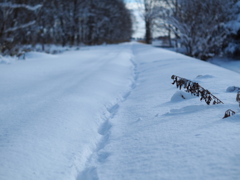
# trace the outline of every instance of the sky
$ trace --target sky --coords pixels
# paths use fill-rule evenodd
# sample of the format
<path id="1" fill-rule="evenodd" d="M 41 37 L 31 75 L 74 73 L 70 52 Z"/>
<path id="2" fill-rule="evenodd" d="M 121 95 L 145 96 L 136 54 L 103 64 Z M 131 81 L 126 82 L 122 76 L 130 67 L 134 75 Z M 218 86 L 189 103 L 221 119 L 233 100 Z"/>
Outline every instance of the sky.
<path id="1" fill-rule="evenodd" d="M 139 1 L 141 0 L 125 0 L 127 8 L 130 9 L 134 16 L 135 16 L 136 22 L 134 22 L 133 27 L 134 32 L 133 35 L 134 38 L 144 38 L 145 34 L 145 25 L 144 21 L 142 17 L 142 13 L 140 12 L 141 10 L 139 8 Z M 167 32 L 166 33 L 163 29 L 162 31 L 153 31 L 153 32 L 152 36 L 155 37 L 161 36 L 165 36 Z"/>
<path id="2" fill-rule="evenodd" d="M 144 37 L 145 30 L 144 23 L 144 22 L 139 11 L 139 6 L 137 2 L 135 1 L 137 0 L 125 0 L 127 8 L 129 8 L 135 17 L 136 18 L 136 22 L 134 24 L 134 30 L 133 37 L 136 38 L 140 38 Z"/>

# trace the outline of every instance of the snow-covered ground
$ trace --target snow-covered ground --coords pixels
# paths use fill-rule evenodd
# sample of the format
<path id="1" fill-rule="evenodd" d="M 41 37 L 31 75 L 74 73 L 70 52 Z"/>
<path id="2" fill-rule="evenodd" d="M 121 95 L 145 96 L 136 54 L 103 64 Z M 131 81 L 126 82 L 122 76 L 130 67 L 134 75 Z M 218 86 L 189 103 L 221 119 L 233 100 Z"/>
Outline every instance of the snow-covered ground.
<path id="1" fill-rule="evenodd" d="M 236 92 L 225 92 L 229 86 L 240 86 L 240 74 L 220 67 L 173 52 L 137 43 L 127 43 L 123 44 L 83 48 L 78 51 L 71 51 L 56 55 L 49 55 L 38 53 L 28 53 L 26 61 L 18 61 L 11 64 L 0 64 L 0 180 L 23 180 L 30 179 L 53 180 L 117 180 L 134 179 L 139 180 L 178 179 L 216 179 L 231 180 L 240 178 L 240 113 L 238 104 L 235 100 Z M 172 84 L 171 75 L 174 74 L 197 82 L 203 87 L 222 100 L 225 104 L 209 106 L 197 97 L 186 95 Z M 234 110 L 237 114 L 226 119 L 222 119 L 227 108 Z M 180 98 L 183 93 L 186 99 Z"/>
<path id="2" fill-rule="evenodd" d="M 221 67 L 223 67 L 230 70 L 240 73 L 240 60 L 236 60 L 225 58 L 219 58 L 221 57 L 217 58 L 219 57 L 211 59 L 208 61 L 213 64 L 217 65 Z"/>

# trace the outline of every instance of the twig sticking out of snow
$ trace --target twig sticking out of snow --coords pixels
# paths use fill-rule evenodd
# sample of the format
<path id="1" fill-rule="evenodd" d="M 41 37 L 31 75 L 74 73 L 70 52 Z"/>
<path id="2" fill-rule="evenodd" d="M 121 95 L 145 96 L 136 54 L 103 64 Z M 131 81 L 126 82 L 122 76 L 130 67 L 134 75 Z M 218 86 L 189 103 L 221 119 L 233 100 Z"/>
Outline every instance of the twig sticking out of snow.
<path id="1" fill-rule="evenodd" d="M 225 104 L 215 96 L 212 94 L 207 90 L 200 86 L 198 83 L 190 81 L 190 80 L 183 78 L 180 77 L 172 74 L 171 79 L 173 79 L 173 83 L 171 84 L 176 84 L 176 87 L 180 89 L 181 90 L 182 86 L 185 90 L 186 88 L 186 92 L 190 93 L 195 96 L 200 96 L 200 101 L 205 100 L 205 101 L 209 106 L 213 100 L 213 105 L 218 104 Z"/>
<path id="2" fill-rule="evenodd" d="M 235 111 L 234 111 L 230 109 L 228 109 L 225 113 L 224 117 L 223 118 L 223 119 L 229 117 L 230 117 L 230 116 L 235 114 Z"/>

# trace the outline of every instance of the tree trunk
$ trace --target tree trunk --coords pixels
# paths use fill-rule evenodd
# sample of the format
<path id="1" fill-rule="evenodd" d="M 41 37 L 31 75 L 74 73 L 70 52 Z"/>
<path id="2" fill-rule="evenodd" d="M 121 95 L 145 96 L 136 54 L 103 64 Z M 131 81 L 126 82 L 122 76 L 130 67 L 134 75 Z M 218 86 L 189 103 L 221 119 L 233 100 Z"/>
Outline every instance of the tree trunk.
<path id="1" fill-rule="evenodd" d="M 152 35 L 151 28 L 151 22 L 146 20 L 145 23 L 145 29 L 146 27 L 145 36 L 145 40 L 147 44 L 151 44 Z"/>

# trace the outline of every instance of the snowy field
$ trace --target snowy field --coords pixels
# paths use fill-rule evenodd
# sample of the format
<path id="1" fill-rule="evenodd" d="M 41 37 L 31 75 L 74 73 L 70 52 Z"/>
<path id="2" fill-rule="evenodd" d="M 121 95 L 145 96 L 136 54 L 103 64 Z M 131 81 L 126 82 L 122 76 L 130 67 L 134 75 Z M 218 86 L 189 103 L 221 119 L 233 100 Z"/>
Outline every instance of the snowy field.
<path id="1" fill-rule="evenodd" d="M 135 43 L 125 43 L 125 44 L 88 47 L 83 48 L 77 51 L 70 51 L 56 55 L 50 55 L 39 53 L 28 53 L 25 61 L 13 61 L 9 64 L 0 64 L 0 180 L 7 180 L 117 180 L 207 180 L 233 180 L 240 178 L 240 113 L 238 104 L 235 100 L 237 92 L 226 92 L 229 86 L 240 86 L 240 74 L 209 63 L 194 59 L 177 53 L 146 45 Z M 208 105 L 198 97 L 192 96 L 176 88 L 171 79 L 172 74 L 197 82 L 221 100 L 225 104 L 213 105 Z M 227 108 L 235 111 L 237 115 L 222 119 Z M 183 94 L 185 99 L 181 98 Z"/>
<path id="2" fill-rule="evenodd" d="M 224 58 L 212 58 L 214 59 L 210 59 L 209 62 L 213 64 L 217 65 L 221 67 L 223 67 L 230 70 L 240 73 L 240 60 L 236 60 Z"/>

